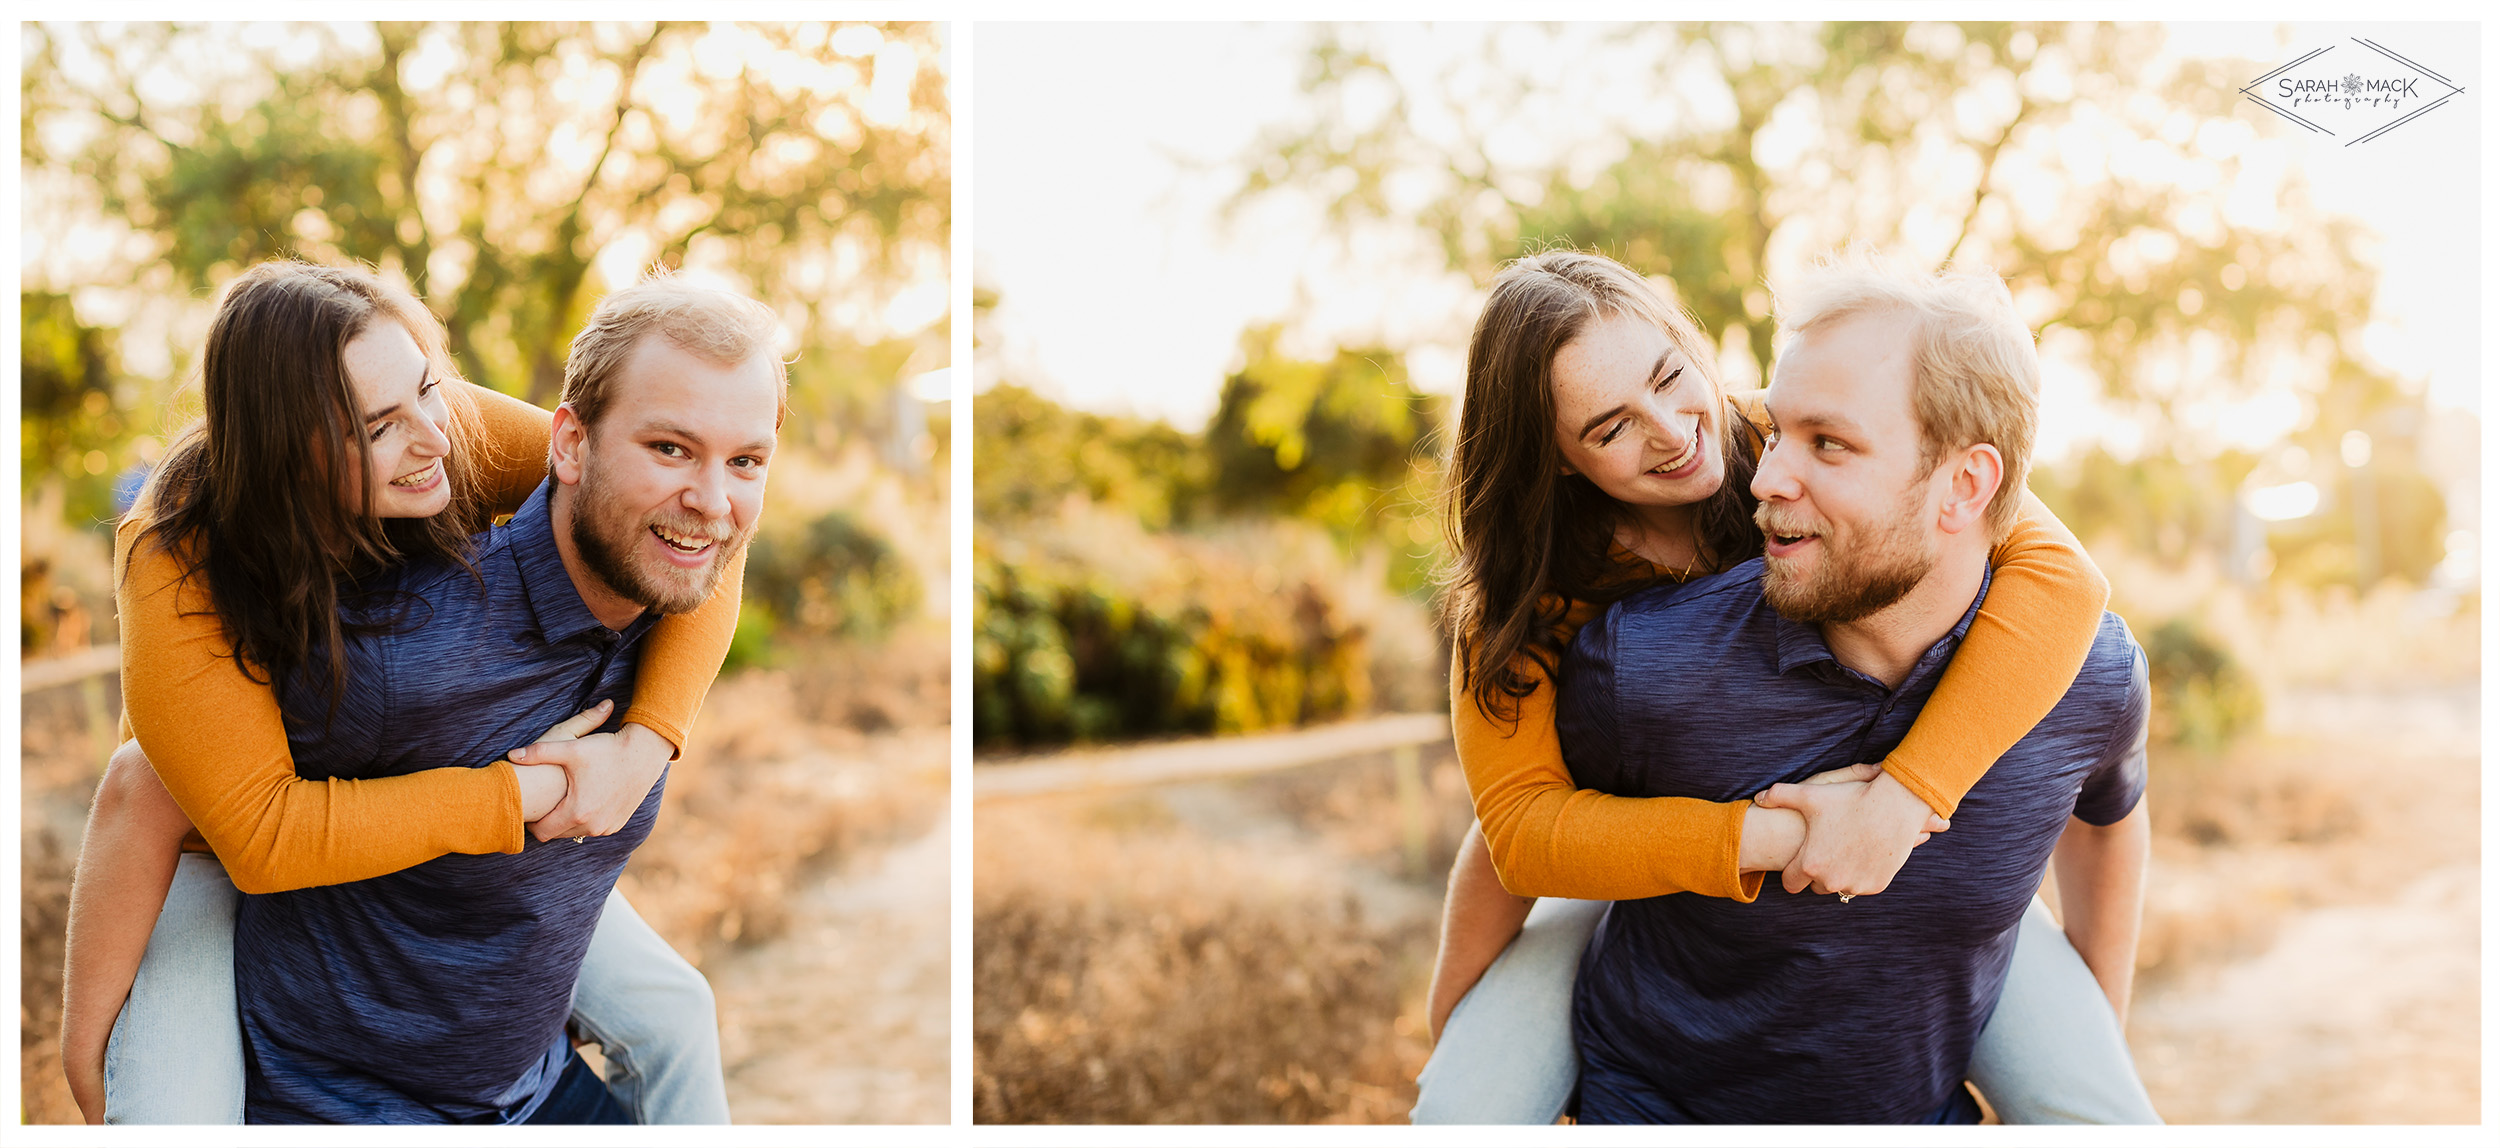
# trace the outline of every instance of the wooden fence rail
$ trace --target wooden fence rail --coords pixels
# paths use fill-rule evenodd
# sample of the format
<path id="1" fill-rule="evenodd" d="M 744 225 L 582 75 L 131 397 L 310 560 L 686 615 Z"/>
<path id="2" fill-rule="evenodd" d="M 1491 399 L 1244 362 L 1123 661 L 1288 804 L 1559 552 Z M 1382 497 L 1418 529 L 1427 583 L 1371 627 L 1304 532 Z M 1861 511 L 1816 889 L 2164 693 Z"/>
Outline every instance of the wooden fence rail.
<path id="1" fill-rule="evenodd" d="M 1446 742 L 1451 736 L 1449 717 L 1439 712 L 1390 715 L 1286 732 L 1183 741 L 1125 748 L 1077 750 L 1003 764 L 974 766 L 974 801 L 980 802 L 1125 787 L 1193 781 L 1279 770 L 1383 751 L 1393 751 Z"/>
<path id="2" fill-rule="evenodd" d="M 21 661 L 21 694 L 77 683 L 93 677 L 117 673 L 120 665 L 119 648 L 117 644 L 92 647 L 77 653 L 55 658 Z"/>

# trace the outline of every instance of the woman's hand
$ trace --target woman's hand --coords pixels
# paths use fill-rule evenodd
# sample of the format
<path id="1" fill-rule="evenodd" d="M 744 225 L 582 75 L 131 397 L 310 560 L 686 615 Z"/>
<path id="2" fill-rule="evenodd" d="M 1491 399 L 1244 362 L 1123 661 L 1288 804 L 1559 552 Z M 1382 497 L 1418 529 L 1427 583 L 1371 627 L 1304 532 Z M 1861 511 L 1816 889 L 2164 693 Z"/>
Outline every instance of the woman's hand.
<path id="1" fill-rule="evenodd" d="M 566 725 L 550 731 L 550 737 L 508 755 L 514 762 L 563 767 L 570 789 L 557 807 L 533 825 L 533 834 L 543 841 L 564 837 L 605 836 L 622 829 L 647 796 L 676 750 L 665 738 L 643 726 L 629 723 L 615 733 L 555 736 Z M 573 720 L 578 721 L 596 711 L 604 720 L 606 701 Z"/>
<path id="2" fill-rule="evenodd" d="M 1790 892 L 1869 894 L 1883 892 L 1913 849 L 1933 833 L 1949 830 L 1949 820 L 1935 814 L 1920 798 L 1873 764 L 1860 764 L 1816 775 L 1801 784 L 1776 784 L 1753 798 L 1757 807 L 1793 810 L 1805 818 L 1807 832 L 1793 859 L 1783 870 L 1783 887 Z"/>

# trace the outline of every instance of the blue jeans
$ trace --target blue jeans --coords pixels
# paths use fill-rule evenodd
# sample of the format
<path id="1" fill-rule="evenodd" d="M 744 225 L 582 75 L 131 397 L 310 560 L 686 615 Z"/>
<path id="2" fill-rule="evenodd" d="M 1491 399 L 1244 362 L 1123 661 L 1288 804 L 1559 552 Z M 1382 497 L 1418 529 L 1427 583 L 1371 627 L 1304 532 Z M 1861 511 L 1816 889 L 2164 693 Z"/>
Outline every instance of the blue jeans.
<path id="1" fill-rule="evenodd" d="M 1582 953 L 1608 903 L 1542 898 L 1519 934 L 1455 1008 L 1419 1080 L 1420 1094 L 1410 1119 L 1416 1124 L 1550 1124 L 1561 1115 L 1578 1077 L 1570 1023 L 1572 991 Z M 1974 1047 L 1969 1077 L 2007 1124 L 2159 1124 L 2105 996 L 2043 903 L 2036 898 L 2025 914 L 2001 999 Z"/>
<path id="2" fill-rule="evenodd" d="M 233 1124 L 242 1122 L 244 1059 L 233 989 L 232 932 L 237 893 L 213 857 L 185 853 L 151 937 L 140 969 L 108 1043 L 104 1075 L 108 1124 Z M 707 982 L 612 890 L 588 950 L 575 991 L 573 1022 L 582 1035 L 599 1043 L 608 1062 L 608 1088 L 636 1122 L 654 1124 L 727 1124 L 728 1116 L 712 993 Z"/>

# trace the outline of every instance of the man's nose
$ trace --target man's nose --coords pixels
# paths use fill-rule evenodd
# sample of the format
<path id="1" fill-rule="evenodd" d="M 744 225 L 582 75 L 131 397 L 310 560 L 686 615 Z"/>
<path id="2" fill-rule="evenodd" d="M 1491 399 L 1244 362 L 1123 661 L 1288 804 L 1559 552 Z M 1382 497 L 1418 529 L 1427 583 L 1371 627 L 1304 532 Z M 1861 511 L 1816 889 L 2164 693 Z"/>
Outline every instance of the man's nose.
<path id="1" fill-rule="evenodd" d="M 732 508 L 725 464 L 697 467 L 681 495 L 681 503 L 686 509 L 707 519 L 729 518 Z"/>
<path id="2" fill-rule="evenodd" d="M 1786 439 L 1774 438 L 1766 447 L 1757 464 L 1750 487 L 1751 492 L 1758 501 L 1793 500 L 1801 495 L 1795 460 L 1796 452 L 1786 450 Z"/>

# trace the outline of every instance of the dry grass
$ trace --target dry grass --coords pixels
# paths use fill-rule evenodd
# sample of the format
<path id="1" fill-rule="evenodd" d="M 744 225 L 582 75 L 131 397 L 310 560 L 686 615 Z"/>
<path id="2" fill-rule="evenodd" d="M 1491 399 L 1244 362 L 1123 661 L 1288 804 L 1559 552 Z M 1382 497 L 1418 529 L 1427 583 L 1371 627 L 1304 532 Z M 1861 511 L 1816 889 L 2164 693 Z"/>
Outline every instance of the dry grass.
<path id="1" fill-rule="evenodd" d="M 1374 1123 L 1402 1121 L 1428 1046 L 1421 1032 L 1422 993 L 1432 954 L 1435 889 L 1468 815 L 1453 763 L 1438 762 L 1412 803 L 1400 805 L 1396 765 L 1377 757 L 1236 782 L 984 806 L 977 817 L 974 938 L 975 1120 L 986 1123 Z"/>
<path id="2" fill-rule="evenodd" d="M 873 649 L 824 651 L 789 669 L 739 675 L 717 683 L 686 755 L 673 767 L 659 828 L 634 857 L 620 885 L 649 922 L 698 966 L 775 943 L 788 926 L 794 892 L 853 855 L 921 833 L 943 815 L 947 779 L 942 734 L 948 719 L 944 630 L 932 624 Z M 77 688 L 62 688 L 25 699 L 22 835 L 21 968 L 21 1075 L 27 1123 L 77 1121 L 58 1062 L 62 942 L 72 861 L 96 777 L 111 748 L 111 728 L 81 715 L 110 712 L 117 699 L 84 699 Z M 723 991 L 724 1047 L 741 1046 L 740 1031 L 771 1027 L 734 1014 Z M 835 1039 L 843 1018 L 833 1017 L 810 1029 L 810 1039 Z"/>

